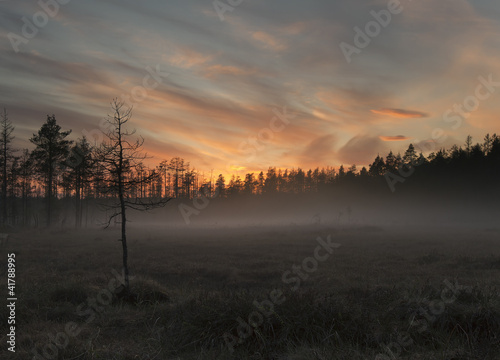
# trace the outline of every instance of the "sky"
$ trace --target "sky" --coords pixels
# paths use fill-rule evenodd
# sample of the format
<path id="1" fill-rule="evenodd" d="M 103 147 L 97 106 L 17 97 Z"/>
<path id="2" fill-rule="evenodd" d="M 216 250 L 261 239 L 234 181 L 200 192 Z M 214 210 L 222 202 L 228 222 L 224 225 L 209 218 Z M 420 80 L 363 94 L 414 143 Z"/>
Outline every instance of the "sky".
<path id="1" fill-rule="evenodd" d="M 179 155 L 199 171 L 241 175 L 275 166 L 280 168 L 367 165 L 379 154 L 403 152 L 411 142 L 425 153 L 455 144 L 463 144 L 469 133 L 479 143 L 486 133 L 500 133 L 500 3 L 495 0 L 466 1 L 462 0 L 353 0 L 349 1 L 249 0 L 94 1 L 43 0 L 39 1 L 3 0 L 0 4 L 0 107 L 5 107 L 14 126 L 17 148 L 33 148 L 28 140 L 53 113 L 64 130 L 72 128 L 72 140 L 84 136 L 98 144 L 105 117 L 111 113 L 110 101 L 117 97 L 133 108 L 133 116 L 129 124 L 145 139 L 145 148 L 153 164 Z"/>

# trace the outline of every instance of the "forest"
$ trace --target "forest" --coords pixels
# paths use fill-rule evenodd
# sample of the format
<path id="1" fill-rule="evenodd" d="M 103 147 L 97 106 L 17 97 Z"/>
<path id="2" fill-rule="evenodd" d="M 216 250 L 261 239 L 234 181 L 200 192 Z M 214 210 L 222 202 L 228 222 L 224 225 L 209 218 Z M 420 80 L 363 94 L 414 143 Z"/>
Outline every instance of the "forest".
<path id="1" fill-rule="evenodd" d="M 401 194 L 426 194 L 430 196 L 443 193 L 444 188 L 448 196 L 464 196 L 496 198 L 500 176 L 500 136 L 487 134 L 482 141 L 474 143 L 472 137 L 468 136 L 463 145 L 455 145 L 449 149 L 441 148 L 426 155 L 410 144 L 404 154 L 389 152 L 386 156 L 377 155 L 368 167 L 364 166 L 360 169 L 354 164 L 348 167 L 331 165 L 306 170 L 301 168 L 283 169 L 270 166 L 266 171 L 248 173 L 243 177 L 233 174 L 228 181 L 221 173 L 216 177 L 193 169 L 185 159 L 175 156 L 159 161 L 156 166 L 151 166 L 147 155 L 140 155 L 133 164 L 124 164 L 123 173 L 127 180 L 126 198 L 145 204 L 163 199 L 192 199 L 201 197 L 227 199 L 255 198 L 261 200 L 279 193 L 293 196 L 297 194 L 328 194 L 334 197 L 336 193 L 353 193 L 377 194 L 384 198 Z M 108 217 L 109 203 L 116 199 L 117 194 L 109 180 L 101 144 L 92 144 L 84 137 L 73 141 L 68 138 L 72 130 L 64 130 L 57 121 L 55 115 L 49 116 L 39 130 L 28 140 L 34 145 L 34 149 L 15 149 L 12 145 L 15 135 L 15 124 L 4 107 L 0 123 L 1 136 L 0 141 L 1 220 L 2 226 L 19 227 L 57 226 L 78 228 L 99 223 L 97 213 L 104 211 Z M 143 139 L 138 136 L 137 151 L 142 145 Z"/>

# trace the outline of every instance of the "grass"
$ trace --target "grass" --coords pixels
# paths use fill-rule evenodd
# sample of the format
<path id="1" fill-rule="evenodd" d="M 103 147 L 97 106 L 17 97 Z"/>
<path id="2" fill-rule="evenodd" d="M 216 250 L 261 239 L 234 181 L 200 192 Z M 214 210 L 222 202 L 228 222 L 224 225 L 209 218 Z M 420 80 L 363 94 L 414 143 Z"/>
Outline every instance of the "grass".
<path id="1" fill-rule="evenodd" d="M 496 252 L 498 232 L 480 230 L 390 229 L 309 227 L 289 229 L 245 228 L 239 229 L 149 228 L 145 230 L 133 229 L 129 233 L 132 288 L 137 295 L 137 304 L 128 304 L 109 297 L 121 264 L 121 247 L 116 230 L 88 230 L 77 232 L 20 232 L 2 253 L 16 252 L 17 330 L 16 354 L 7 354 L 12 360 L 33 358 L 32 349 L 43 351 L 51 336 L 64 333 L 67 323 L 74 324 L 80 331 L 77 336 L 60 337 L 57 359 L 173 359 L 376 359 L 390 359 L 390 353 L 401 359 L 500 359 L 500 300 L 499 295 L 500 253 Z M 282 274 L 312 255 L 317 245 L 316 237 L 330 235 L 341 246 L 304 281 L 296 291 L 282 281 Z M 0 323 L 6 324 L 8 315 L 4 306 L 0 313 Z M 273 295 L 280 301 L 269 306 Z M 4 345 L 7 337 L 3 331 L 0 339 Z"/>

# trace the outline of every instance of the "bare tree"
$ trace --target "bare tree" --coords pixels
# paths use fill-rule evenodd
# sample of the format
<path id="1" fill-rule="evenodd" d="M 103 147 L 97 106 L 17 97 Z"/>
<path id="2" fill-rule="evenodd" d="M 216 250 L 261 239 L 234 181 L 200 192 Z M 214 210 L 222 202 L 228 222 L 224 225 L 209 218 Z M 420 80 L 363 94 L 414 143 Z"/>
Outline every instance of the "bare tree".
<path id="1" fill-rule="evenodd" d="M 134 189 L 142 185 L 154 182 L 161 174 L 155 171 L 141 177 L 132 176 L 143 168 L 143 160 L 148 157 L 141 151 L 144 141 L 142 137 L 132 140 L 136 130 L 128 131 L 125 126 L 132 116 L 132 108 L 125 107 L 124 103 L 114 98 L 111 104 L 113 114 L 107 116 L 108 131 L 104 133 L 105 140 L 97 150 L 97 156 L 103 170 L 102 178 L 108 197 L 112 197 L 112 203 L 107 206 L 113 210 L 107 220 L 106 227 L 117 217 L 121 219 L 121 234 L 124 282 L 122 296 L 131 297 L 129 279 L 127 236 L 127 209 L 143 211 L 163 206 L 171 199 L 169 198 L 151 199 L 133 198 Z"/>

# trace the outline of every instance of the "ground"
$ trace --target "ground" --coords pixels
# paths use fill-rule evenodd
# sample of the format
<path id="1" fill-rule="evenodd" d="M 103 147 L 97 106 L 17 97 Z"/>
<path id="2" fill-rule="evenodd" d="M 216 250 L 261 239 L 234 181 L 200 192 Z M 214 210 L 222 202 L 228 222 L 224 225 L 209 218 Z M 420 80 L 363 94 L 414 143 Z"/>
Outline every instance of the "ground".
<path id="1" fill-rule="evenodd" d="M 455 228 L 351 226 L 338 227 L 325 225 L 233 228 L 148 226 L 141 228 L 136 223 L 129 233 L 131 281 L 132 291 L 137 294 L 137 303 L 130 303 L 113 298 L 112 293 L 121 277 L 121 246 L 118 229 L 70 231 L 27 231 L 16 233 L 2 251 L 3 260 L 10 253 L 16 253 L 16 353 L 8 353 L 5 349 L 7 338 L 5 330 L 0 336 L 3 347 L 0 359 L 31 359 L 37 353 L 40 359 L 276 359 L 500 359 L 500 254 L 498 243 L 500 232 L 498 228 Z M 0 314 L 2 324 L 7 324 L 9 314 L 4 306 Z M 2 288 L 6 288 L 6 267 L 2 266 Z"/>

